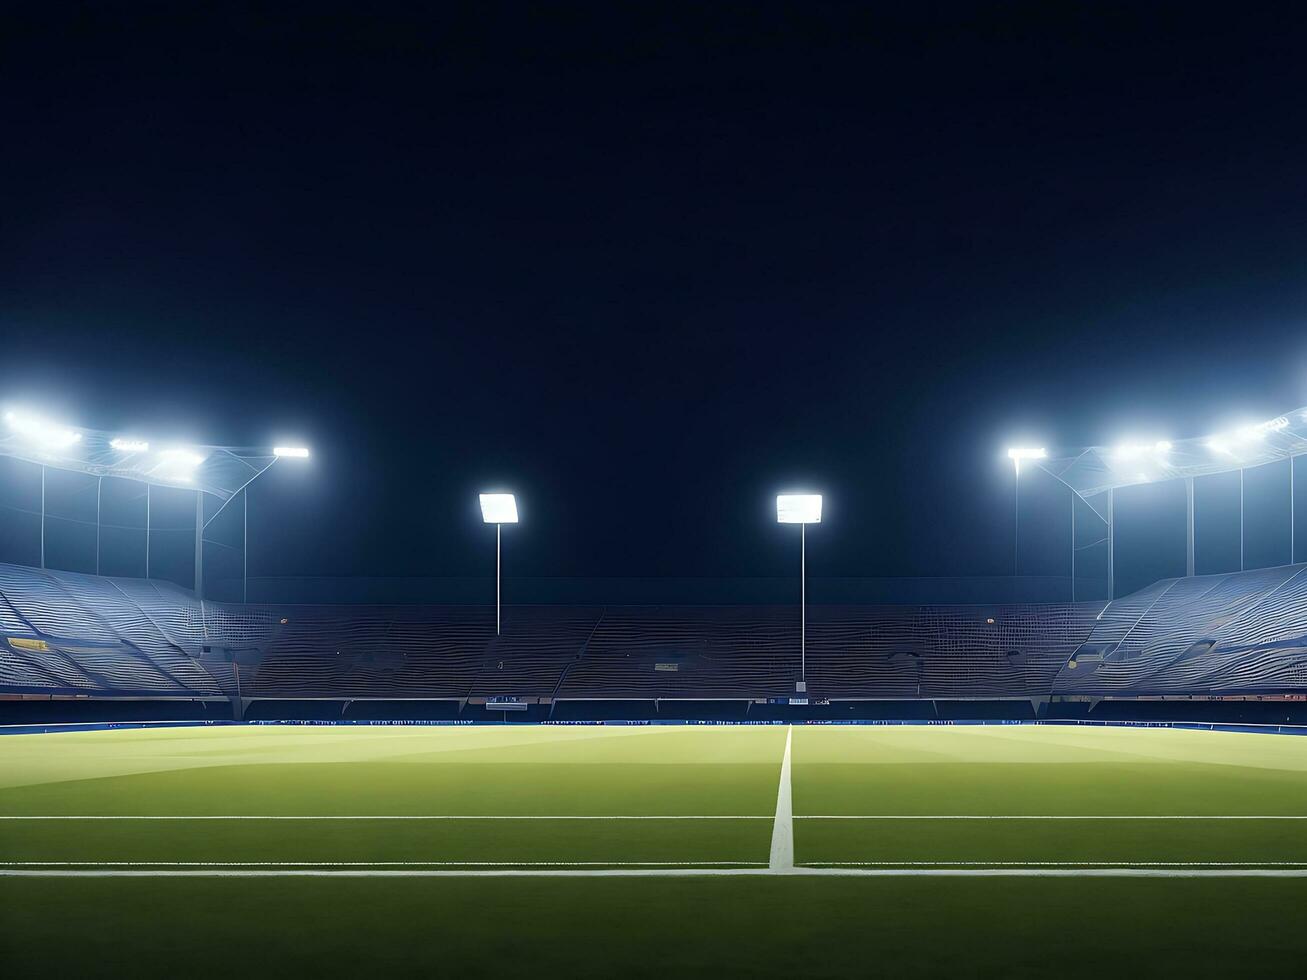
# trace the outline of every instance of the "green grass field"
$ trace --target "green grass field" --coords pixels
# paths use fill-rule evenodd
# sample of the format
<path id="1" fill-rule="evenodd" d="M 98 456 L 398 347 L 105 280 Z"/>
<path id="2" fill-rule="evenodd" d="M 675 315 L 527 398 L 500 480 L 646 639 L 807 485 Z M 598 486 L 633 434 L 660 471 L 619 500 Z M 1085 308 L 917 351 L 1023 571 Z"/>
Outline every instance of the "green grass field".
<path id="1" fill-rule="evenodd" d="M 238 727 L 119 731 L 0 737 L 0 971 L 5 976 L 176 976 L 425 973 L 502 976 L 508 970 L 571 975 L 964 975 L 1301 973 L 1307 946 L 1307 739 L 1268 735 L 1057 727 L 531 727 L 475 728 Z"/>

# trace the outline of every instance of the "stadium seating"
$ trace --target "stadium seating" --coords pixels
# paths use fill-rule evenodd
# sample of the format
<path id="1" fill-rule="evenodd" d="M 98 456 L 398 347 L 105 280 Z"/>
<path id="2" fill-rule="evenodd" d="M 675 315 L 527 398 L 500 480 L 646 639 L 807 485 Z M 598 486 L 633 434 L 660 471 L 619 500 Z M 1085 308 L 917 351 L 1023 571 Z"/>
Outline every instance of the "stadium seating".
<path id="1" fill-rule="evenodd" d="M 496 636 L 492 606 L 268 606 L 212 603 L 166 583 L 0 565 L 0 693 L 277 700 L 306 716 L 374 718 L 362 699 L 391 700 L 377 715 L 403 713 L 399 699 L 442 699 L 437 716 L 467 718 L 579 718 L 577 703 L 595 703 L 590 715 L 631 714 L 646 720 L 666 714 L 659 701 L 686 717 L 706 720 L 786 714 L 775 702 L 794 696 L 799 670 L 797 609 L 773 606 L 522 606 L 505 609 L 503 635 Z M 969 717 L 1022 718 L 1030 713 L 1013 699 L 1269 694 L 1307 691 L 1307 565 L 1166 580 L 1112 602 L 1007 605 L 817 606 L 809 608 L 806 663 L 809 696 L 842 703 L 824 708 L 831 717 Z M 521 713 L 479 707 L 486 699 L 513 697 L 532 705 Z M 316 698 L 356 701 L 348 710 L 312 703 Z M 945 704 L 959 698 L 978 702 L 966 709 Z"/>

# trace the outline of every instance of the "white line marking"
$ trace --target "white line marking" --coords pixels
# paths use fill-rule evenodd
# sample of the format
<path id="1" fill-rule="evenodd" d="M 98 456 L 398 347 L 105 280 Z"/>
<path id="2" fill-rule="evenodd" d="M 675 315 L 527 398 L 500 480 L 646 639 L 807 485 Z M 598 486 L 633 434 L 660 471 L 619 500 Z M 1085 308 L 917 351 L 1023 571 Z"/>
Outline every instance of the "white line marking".
<path id="1" fill-rule="evenodd" d="M 1295 867 L 1307 868 L 1307 862 L 1269 861 L 1249 861 L 1231 862 L 1209 861 L 1154 861 L 1150 862 L 1120 861 L 813 861 L 808 866 L 817 867 L 1059 867 L 1073 868 L 1078 867 L 1105 868 L 1138 867 L 1184 868 L 1191 867 L 1228 867 L 1232 868 Z"/>
<path id="2" fill-rule="evenodd" d="M 678 867 L 672 868 L 539 869 L 510 868 L 477 870 L 367 869 L 318 870 L 314 869 L 59 869 L 47 870 L 0 868 L 0 878 L 153 878 L 176 877 L 217 878 L 311 877 L 315 878 L 484 877 L 545 877 L 570 878 L 621 877 L 744 877 L 776 875 L 769 867 L 731 868 Z M 787 875 L 888 878 L 911 877 L 1056 877 L 1171 878 L 1307 878 L 1307 868 L 1150 868 L 1128 867 L 1058 868 L 1025 866 L 970 868 L 875 868 L 795 866 Z"/>
<path id="3" fill-rule="evenodd" d="M 599 821 L 750 820 L 774 820 L 774 815 L 0 815 L 0 821 L 71 821 L 86 820 L 119 821 L 137 820 L 184 821 L 388 821 Z"/>
<path id="4" fill-rule="evenodd" d="M 792 725 L 787 732 L 779 779 L 777 801 L 770 849 L 769 870 L 782 874 L 791 871 L 794 866 L 793 817 L 792 808 L 791 779 L 791 759 Z"/>
<path id="5" fill-rule="evenodd" d="M 0 867 L 77 868 L 125 867 L 136 868 L 257 868 L 261 867 L 282 868 L 316 868 L 339 867 L 383 868 L 396 867 L 488 867 L 673 867 L 766 867 L 765 862 L 724 860 L 720 861 L 425 861 L 210 861 L 178 862 L 122 861 L 0 861 Z"/>
<path id="6" fill-rule="evenodd" d="M 900 815 L 799 815 L 794 819 L 821 820 L 956 821 L 961 820 L 1013 821 L 1034 820 L 1089 821 L 1119 821 L 1134 820 L 1157 821 L 1180 820 L 1212 821 L 1235 820 L 1285 820 L 1290 821 L 1307 820 L 1307 815 L 957 815 L 953 814 L 937 815 L 904 814 Z"/>
<path id="7" fill-rule="evenodd" d="M 775 815 L 436 815 L 378 815 L 0 815 L 0 821 L 332 821 L 682 821 L 732 821 L 765 820 L 775 822 Z M 822 815 L 792 814 L 792 820 L 940 821 L 980 820 L 995 821 L 1047 820 L 1052 821 L 1296 821 L 1307 820 L 1307 815 L 978 815 L 948 814 Z"/>

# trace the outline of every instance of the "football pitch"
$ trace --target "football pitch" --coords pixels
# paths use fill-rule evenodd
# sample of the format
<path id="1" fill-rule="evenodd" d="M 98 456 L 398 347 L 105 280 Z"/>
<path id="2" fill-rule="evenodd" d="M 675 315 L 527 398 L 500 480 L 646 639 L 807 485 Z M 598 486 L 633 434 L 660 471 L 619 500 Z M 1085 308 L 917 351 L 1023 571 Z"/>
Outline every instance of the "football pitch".
<path id="1" fill-rule="evenodd" d="M 483 727 L 476 728 L 255 726 L 130 730 L 0 737 L 0 959 L 6 976 L 457 973 L 501 976 L 510 970 L 564 975 L 1022 975 L 1299 973 L 1307 943 L 1307 738 L 1155 729 L 1035 726 Z"/>

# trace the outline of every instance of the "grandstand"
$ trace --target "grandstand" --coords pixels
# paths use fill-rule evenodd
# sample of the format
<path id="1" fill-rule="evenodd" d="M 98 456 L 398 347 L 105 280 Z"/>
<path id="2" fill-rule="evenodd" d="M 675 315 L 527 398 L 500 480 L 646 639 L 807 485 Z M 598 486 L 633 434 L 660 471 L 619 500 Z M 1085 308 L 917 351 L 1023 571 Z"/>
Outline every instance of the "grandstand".
<path id="1" fill-rule="evenodd" d="M 275 716 L 293 703 L 325 699 L 341 703 L 312 709 L 312 716 L 341 717 L 351 701 L 441 701 L 440 716 L 520 720 L 660 717 L 658 703 L 697 704 L 712 717 L 764 717 L 784 705 L 788 717 L 831 714 L 824 702 L 844 703 L 844 716 L 919 717 L 913 702 L 937 702 L 930 717 L 969 717 L 965 703 L 988 715 L 1026 717 L 1027 708 L 994 708 L 994 702 L 1026 702 L 1032 718 L 1062 699 L 1287 695 L 1307 686 L 1307 565 L 1171 579 L 1111 602 L 979 605 L 817 606 L 809 610 L 807 703 L 795 703 L 797 610 L 774 606 L 525 606 L 513 608 L 507 629 L 496 636 L 493 607 L 458 605 L 246 605 L 197 600 L 191 592 L 167 583 L 0 565 L 0 694 L 226 701 L 235 716 Z M 416 717 L 434 709 L 411 705 Z"/>

